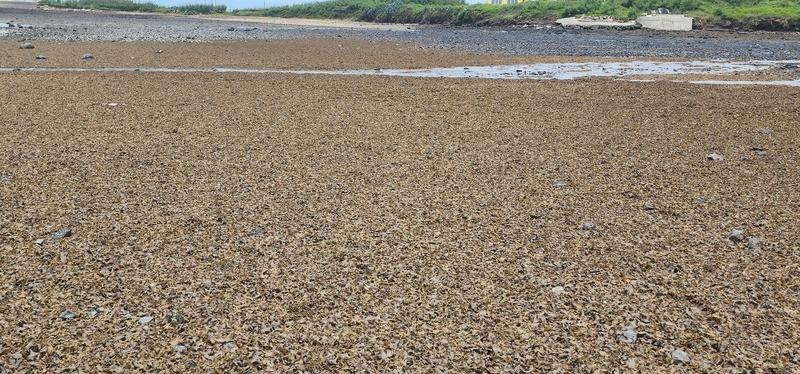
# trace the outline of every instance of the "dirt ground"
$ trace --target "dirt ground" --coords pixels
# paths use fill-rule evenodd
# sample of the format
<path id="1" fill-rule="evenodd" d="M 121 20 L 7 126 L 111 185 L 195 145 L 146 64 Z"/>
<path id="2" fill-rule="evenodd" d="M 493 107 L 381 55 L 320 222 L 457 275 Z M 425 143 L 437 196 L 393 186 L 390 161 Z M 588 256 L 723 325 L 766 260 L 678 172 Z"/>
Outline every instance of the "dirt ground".
<path id="1" fill-rule="evenodd" d="M 565 82 L 225 74 L 19 73 L 0 73 L 0 84 L 8 93 L 0 96 L 0 221 L 0 365 L 9 372 L 100 371 L 304 371 L 321 372 L 452 371 L 720 371 L 751 368 L 792 371 L 800 369 L 800 213 L 799 89 L 786 87 L 733 87 L 592 80 Z M 303 60 L 301 52 L 283 55 L 288 64 L 321 67 L 341 62 Z M 428 63 L 425 53 L 404 59 L 376 58 L 380 65 Z M 728 240 L 732 229 L 745 230 L 743 243 Z M 346 63 L 369 67 L 372 61 L 354 57 Z M 51 234 L 68 227 L 72 235 L 58 240 Z M 626 328 L 636 330 L 635 343 L 620 334 Z M 676 349 L 687 353 L 688 363 L 675 361 Z M 711 151 L 725 156 L 723 161 L 708 161 Z M 759 238 L 762 244 L 747 248 L 749 238 Z"/>
<path id="2" fill-rule="evenodd" d="M 610 58 L 506 55 L 502 54 L 481 54 L 452 51 L 424 49 L 409 43 L 394 43 L 342 38 L 317 38 L 262 41 L 190 43 L 159 43 L 155 42 L 125 43 L 93 42 L 74 43 L 34 42 L 34 49 L 20 49 L 18 42 L 0 41 L 0 67 L 229 67 L 252 68 L 314 69 L 385 68 L 420 68 L 531 63 L 573 61 L 623 61 L 635 58 Z M 81 59 L 87 52 L 96 58 L 90 62 Z M 644 58 L 648 60 L 669 60 L 665 58 Z M 37 60 L 35 56 L 43 56 L 47 59 Z"/>

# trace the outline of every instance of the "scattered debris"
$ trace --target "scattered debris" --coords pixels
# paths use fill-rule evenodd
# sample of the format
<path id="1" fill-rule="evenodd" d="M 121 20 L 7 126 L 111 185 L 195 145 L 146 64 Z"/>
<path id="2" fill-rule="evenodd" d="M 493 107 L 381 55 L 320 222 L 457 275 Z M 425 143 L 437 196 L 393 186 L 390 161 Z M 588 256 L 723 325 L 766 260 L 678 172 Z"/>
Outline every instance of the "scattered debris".
<path id="1" fill-rule="evenodd" d="M 186 321 L 185 317 L 180 313 L 176 311 L 173 310 L 167 314 L 166 318 L 168 322 L 177 325 L 184 324 Z"/>
<path id="2" fill-rule="evenodd" d="M 26 43 L 22 43 L 19 48 L 22 49 L 34 49 L 34 45 L 33 44 L 29 42 L 24 42 Z"/>
<path id="3" fill-rule="evenodd" d="M 676 349 L 672 351 L 671 356 L 674 363 L 685 364 L 686 364 L 690 362 L 690 357 L 689 359 L 688 353 L 680 349 Z"/>
<path id="4" fill-rule="evenodd" d="M 72 320 L 75 318 L 75 314 L 72 312 L 68 310 L 64 310 L 59 316 L 60 319 L 63 320 L 67 321 Z"/>
<path id="5" fill-rule="evenodd" d="M 94 305 L 89 308 L 89 312 L 88 313 L 89 317 L 93 319 L 104 311 L 104 309 L 97 305 Z"/>
<path id="6" fill-rule="evenodd" d="M 760 238 L 756 237 L 750 237 L 748 241 L 747 246 L 749 249 L 758 249 L 760 248 L 762 244 Z"/>
<path id="7" fill-rule="evenodd" d="M 621 332 L 621 339 L 626 342 L 629 343 L 635 343 L 638 339 L 638 333 L 635 327 L 633 326 L 625 326 Z"/>
<path id="8" fill-rule="evenodd" d="M 722 161 L 724 160 L 724 156 L 715 152 L 712 152 L 706 156 L 708 160 L 713 161 Z"/>
<path id="9" fill-rule="evenodd" d="M 745 234 L 744 230 L 736 229 L 732 229 L 730 233 L 729 234 L 728 239 L 736 243 L 742 242 L 745 238 Z"/>
<path id="10" fill-rule="evenodd" d="M 51 238 L 52 238 L 57 240 L 66 238 L 72 236 L 72 230 L 69 228 L 65 228 L 53 233 L 51 233 Z"/>

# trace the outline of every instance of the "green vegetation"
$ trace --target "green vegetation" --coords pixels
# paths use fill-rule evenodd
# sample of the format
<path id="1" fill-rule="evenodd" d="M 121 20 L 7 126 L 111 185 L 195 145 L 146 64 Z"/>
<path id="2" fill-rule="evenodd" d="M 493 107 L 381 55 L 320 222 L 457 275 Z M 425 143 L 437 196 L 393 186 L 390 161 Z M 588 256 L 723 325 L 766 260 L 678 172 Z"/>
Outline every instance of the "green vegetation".
<path id="1" fill-rule="evenodd" d="M 580 15 L 611 16 L 620 20 L 629 20 L 658 8 L 666 8 L 695 17 L 696 23 L 705 26 L 716 26 L 733 28 L 779 30 L 800 30 L 800 0 L 530 0 L 524 3 L 513 5 L 465 4 L 460 0 L 332 0 L 321 2 L 263 9 L 237 10 L 227 13 L 244 16 L 259 16 L 343 19 L 377 22 L 465 25 L 498 25 L 521 24 L 552 21 L 558 18 Z M 40 0 L 40 4 L 60 7 L 191 14 L 226 13 L 225 5 L 191 5 L 172 7 L 163 7 L 150 3 L 136 3 L 130 0 Z"/>
<path id="2" fill-rule="evenodd" d="M 150 2 L 138 3 L 128 0 L 39 0 L 39 5 L 46 5 L 54 7 L 84 9 L 91 9 L 144 12 L 174 13 L 183 14 L 203 14 L 226 13 L 226 5 L 195 4 L 169 7 L 162 7 Z"/>
<path id="3" fill-rule="evenodd" d="M 674 12 L 688 14 L 695 17 L 700 24 L 734 27 L 784 30 L 800 30 L 800 0 L 534 0 L 514 5 L 493 5 L 485 4 L 467 5 L 457 0 L 332 0 L 323 2 L 271 8 L 233 11 L 239 15 L 254 15 L 284 17 L 328 18 L 359 20 L 363 21 L 465 25 L 492 25 L 521 24 L 555 20 L 559 18 L 580 15 L 610 16 L 622 20 L 629 20 L 658 8 L 667 8 Z"/>

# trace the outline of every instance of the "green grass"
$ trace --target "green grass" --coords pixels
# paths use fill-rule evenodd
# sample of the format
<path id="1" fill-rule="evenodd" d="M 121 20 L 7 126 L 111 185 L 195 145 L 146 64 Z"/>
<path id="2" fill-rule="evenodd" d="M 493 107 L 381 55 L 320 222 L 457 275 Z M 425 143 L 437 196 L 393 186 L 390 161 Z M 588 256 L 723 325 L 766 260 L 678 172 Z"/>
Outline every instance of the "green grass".
<path id="1" fill-rule="evenodd" d="M 194 14 L 203 14 L 226 13 L 226 5 L 194 4 L 170 7 L 162 7 L 150 2 L 142 3 L 137 3 L 130 0 L 65 0 L 61 1 L 57 0 L 39 0 L 39 5 L 46 5 L 55 7 L 85 9 L 113 10 L 122 11 L 153 12 L 163 13 Z"/>
<path id="2" fill-rule="evenodd" d="M 452 0 L 333 0 L 324 2 L 263 9 L 240 10 L 232 12 L 241 15 L 252 15 L 286 17 L 331 18 L 378 22 L 389 22 L 464 25 L 489 25 L 520 24 L 555 20 L 559 18 L 580 15 L 612 16 L 620 20 L 629 20 L 658 8 L 668 8 L 674 13 L 686 13 L 695 17 L 700 24 L 750 28 L 765 28 L 791 30 L 800 30 L 800 0 L 533 0 L 522 4 L 502 6 L 481 4 L 468 5 Z"/>
<path id="3" fill-rule="evenodd" d="M 505 6 L 481 4 L 467 5 L 460 0 L 331 0 L 321 2 L 263 9 L 236 10 L 226 13 L 231 15 L 340 19 L 378 22 L 465 25 L 496 25 L 519 24 L 553 21 L 558 18 L 580 15 L 612 16 L 620 20 L 629 20 L 658 8 L 669 8 L 675 13 L 685 13 L 693 16 L 699 25 L 749 29 L 800 30 L 800 0 L 530 0 L 525 3 Z M 135 3 L 129 0 L 40 0 L 40 4 L 62 7 L 131 11 L 196 14 L 225 13 L 226 6 L 192 5 L 173 7 L 161 7 L 151 3 Z"/>

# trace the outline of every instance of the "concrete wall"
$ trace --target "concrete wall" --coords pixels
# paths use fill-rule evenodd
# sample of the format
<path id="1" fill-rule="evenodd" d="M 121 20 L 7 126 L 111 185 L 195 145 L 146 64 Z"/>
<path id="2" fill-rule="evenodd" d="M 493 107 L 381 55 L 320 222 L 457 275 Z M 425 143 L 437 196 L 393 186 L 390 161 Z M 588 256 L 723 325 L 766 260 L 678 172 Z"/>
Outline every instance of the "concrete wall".
<path id="1" fill-rule="evenodd" d="M 641 24 L 642 28 L 649 29 L 671 31 L 692 31 L 693 18 L 682 15 L 660 14 L 658 15 L 650 15 L 637 18 L 637 23 Z"/>

